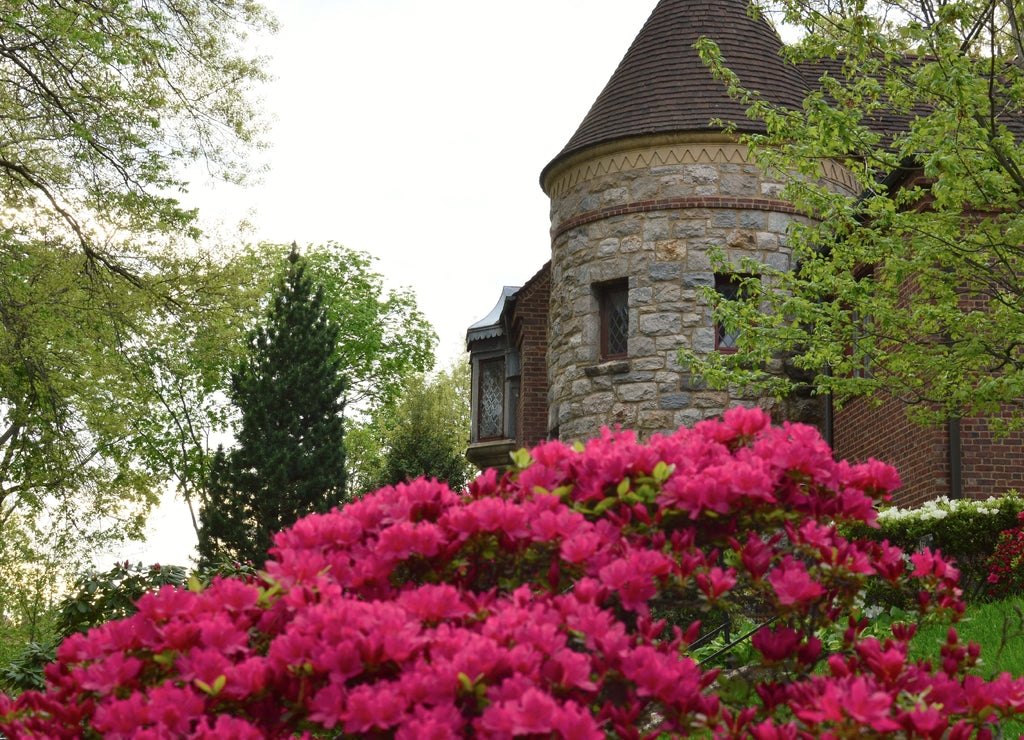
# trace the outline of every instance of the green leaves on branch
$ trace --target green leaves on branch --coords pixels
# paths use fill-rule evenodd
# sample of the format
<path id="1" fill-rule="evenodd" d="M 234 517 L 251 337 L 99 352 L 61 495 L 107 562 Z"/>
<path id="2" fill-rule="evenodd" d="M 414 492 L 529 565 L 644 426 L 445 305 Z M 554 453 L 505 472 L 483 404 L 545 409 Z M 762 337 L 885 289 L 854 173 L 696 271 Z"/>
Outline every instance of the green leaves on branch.
<path id="1" fill-rule="evenodd" d="M 196 212 L 182 208 L 173 195 L 186 187 L 181 168 L 197 162 L 220 178 L 243 179 L 263 125 L 251 98 L 252 87 L 266 79 L 263 59 L 245 53 L 247 35 L 273 31 L 276 22 L 257 1 L 218 0 L 184 3 L 162 0 L 142 4 L 120 0 L 61 3 L 15 0 L 6 3 L 0 16 L 0 168 L 0 198 L 5 205 L 2 224 L 8 228 L 21 226 L 52 239 L 61 233 L 76 242 L 95 266 L 128 272 L 130 266 L 109 242 L 115 233 L 139 244 L 143 234 L 182 233 L 193 228 Z"/>
<path id="2" fill-rule="evenodd" d="M 865 394 L 902 401 L 923 421 L 997 412 L 1024 402 L 1024 365 L 1020 337 L 1024 335 L 1024 143 L 1024 71 L 1020 63 L 1022 43 L 1017 6 L 961 0 L 939 6 L 891 0 L 870 8 L 864 3 L 823 4 L 812 0 L 783 0 L 779 5 L 787 22 L 799 26 L 803 35 L 783 51 L 787 61 L 800 66 L 810 89 L 800 110 L 783 110 L 743 86 L 710 42 L 701 42 L 701 55 L 737 96 L 750 104 L 749 115 L 765 122 L 767 133 L 742 137 L 760 168 L 789 182 L 783 194 L 806 218 L 789 231 L 792 271 L 757 264 L 731 265 L 719 254 L 716 269 L 750 275 L 743 300 L 726 302 L 707 294 L 718 321 L 741 330 L 738 353 L 698 356 L 684 350 L 683 359 L 715 386 L 753 384 L 783 395 L 806 383 L 819 393 L 832 393 L 838 404 Z M 855 185 L 849 191 L 823 178 L 822 162 L 838 163 Z M 791 363 L 801 373 L 779 374 L 780 363 Z"/>

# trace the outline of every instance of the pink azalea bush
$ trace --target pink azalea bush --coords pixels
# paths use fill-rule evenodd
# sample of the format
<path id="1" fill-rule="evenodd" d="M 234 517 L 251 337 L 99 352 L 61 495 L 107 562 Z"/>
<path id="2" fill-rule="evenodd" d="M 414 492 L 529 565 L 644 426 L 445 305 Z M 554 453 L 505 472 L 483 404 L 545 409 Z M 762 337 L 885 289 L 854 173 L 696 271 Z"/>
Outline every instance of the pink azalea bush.
<path id="1" fill-rule="evenodd" d="M 888 544 L 846 540 L 836 532 L 837 523 L 875 520 L 875 504 L 899 483 L 894 469 L 874 461 L 859 466 L 836 461 L 816 430 L 801 425 L 772 426 L 762 411 L 737 409 L 716 420 L 641 444 L 628 432 L 607 432 L 577 449 L 555 442 L 540 444 L 510 473 L 484 472 L 463 495 L 427 479 L 383 489 L 330 514 L 309 516 L 277 536 L 264 572 L 254 579 L 216 579 L 208 588 L 164 588 L 139 600 L 137 615 L 67 639 L 47 672 L 47 690 L 0 698 L 0 731 L 10 738 L 240 738 L 329 737 L 425 740 L 468 737 L 594 739 L 698 735 L 763 740 L 825 737 L 989 738 L 1000 719 L 1024 711 L 1024 680 L 1004 675 L 988 683 L 969 673 L 979 653 L 950 630 L 939 665 L 912 661 L 906 656 L 914 625 L 898 625 L 885 641 L 865 636 L 860 601 L 866 582 L 878 578 L 916 588 L 921 612 L 956 618 L 963 610 L 956 569 L 937 552 L 904 553 Z M 726 690 L 728 674 L 699 665 L 688 653 L 701 624 L 670 627 L 653 616 L 670 605 L 776 615 L 752 636 L 753 664 L 744 668 L 745 693 Z"/>

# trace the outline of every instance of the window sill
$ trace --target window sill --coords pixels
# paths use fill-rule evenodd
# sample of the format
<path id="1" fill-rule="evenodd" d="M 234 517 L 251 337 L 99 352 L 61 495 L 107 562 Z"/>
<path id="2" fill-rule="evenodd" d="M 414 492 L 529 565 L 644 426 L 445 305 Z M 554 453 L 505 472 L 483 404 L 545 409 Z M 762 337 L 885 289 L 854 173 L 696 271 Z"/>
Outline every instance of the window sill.
<path id="1" fill-rule="evenodd" d="M 480 442 L 470 443 L 466 453 L 467 459 L 481 469 L 492 468 L 505 468 L 511 464 L 510 454 L 517 448 L 514 440 L 504 439 L 496 439 Z"/>
<path id="2" fill-rule="evenodd" d="M 583 369 L 585 375 L 589 377 L 624 374 L 630 372 L 630 363 L 624 359 L 612 359 L 591 367 L 587 367 Z"/>

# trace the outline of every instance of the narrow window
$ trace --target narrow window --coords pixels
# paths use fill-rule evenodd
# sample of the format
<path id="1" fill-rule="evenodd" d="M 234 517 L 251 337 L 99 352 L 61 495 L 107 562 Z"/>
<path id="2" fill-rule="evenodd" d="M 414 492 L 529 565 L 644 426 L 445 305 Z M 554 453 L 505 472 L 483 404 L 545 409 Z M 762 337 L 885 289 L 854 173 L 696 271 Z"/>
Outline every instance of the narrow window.
<path id="1" fill-rule="evenodd" d="M 715 289 L 722 301 L 736 301 L 742 297 L 741 283 L 743 276 L 733 274 L 715 275 Z M 728 329 L 723 322 L 716 318 L 715 324 L 716 336 L 716 349 L 723 353 L 735 353 L 738 347 L 739 329 Z"/>
<path id="2" fill-rule="evenodd" d="M 625 357 L 627 353 L 629 320 L 628 301 L 628 281 L 620 280 L 600 286 L 598 293 L 600 311 L 601 359 L 612 359 Z"/>
<path id="3" fill-rule="evenodd" d="M 503 357 L 488 360 L 484 360 L 479 363 L 477 424 L 478 440 L 498 439 L 504 437 L 504 397 L 505 365 Z"/>

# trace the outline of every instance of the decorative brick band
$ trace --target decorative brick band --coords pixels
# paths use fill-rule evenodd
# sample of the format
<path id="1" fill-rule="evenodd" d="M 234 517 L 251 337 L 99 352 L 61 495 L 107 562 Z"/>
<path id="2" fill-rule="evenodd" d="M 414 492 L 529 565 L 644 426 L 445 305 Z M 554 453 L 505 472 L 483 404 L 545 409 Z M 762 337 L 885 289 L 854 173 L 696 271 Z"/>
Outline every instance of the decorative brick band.
<path id="1" fill-rule="evenodd" d="M 798 213 L 793 205 L 785 201 L 766 198 L 752 198 L 729 196 L 683 196 L 679 197 L 642 201 L 596 209 L 581 213 L 561 223 L 551 234 L 552 241 L 568 231 L 594 222 L 617 216 L 666 210 L 699 209 L 705 208 L 716 209 L 755 210 L 791 214 Z"/>

